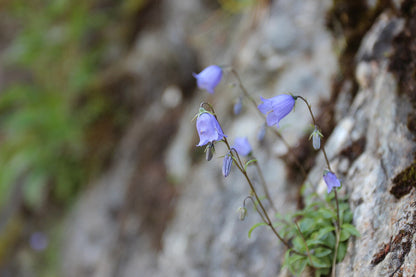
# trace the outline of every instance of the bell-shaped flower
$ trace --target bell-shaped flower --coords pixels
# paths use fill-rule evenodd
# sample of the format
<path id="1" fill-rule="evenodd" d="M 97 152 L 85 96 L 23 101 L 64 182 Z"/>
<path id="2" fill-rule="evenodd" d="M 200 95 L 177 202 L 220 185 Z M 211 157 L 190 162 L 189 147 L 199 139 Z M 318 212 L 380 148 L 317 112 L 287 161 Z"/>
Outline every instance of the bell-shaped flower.
<path id="1" fill-rule="evenodd" d="M 197 116 L 196 126 L 200 140 L 199 144 L 196 146 L 202 146 L 213 142 L 222 140 L 225 136 L 222 130 L 220 125 L 214 115 L 211 114 L 207 112 L 203 112 Z"/>
<path id="2" fill-rule="evenodd" d="M 295 103 L 296 97 L 291 95 L 286 94 L 282 94 L 269 99 L 264 99 L 266 98 L 261 97 L 262 103 L 257 107 L 262 113 L 267 115 L 266 119 L 268 127 L 269 126 L 277 125 L 275 126 L 279 128 L 279 121 L 287 115 L 293 108 Z"/>
<path id="3" fill-rule="evenodd" d="M 212 94 L 214 93 L 214 90 L 216 86 L 220 83 L 222 76 L 222 72 L 223 74 L 222 68 L 216 65 L 210 65 L 198 74 L 193 73 L 193 76 L 196 78 L 198 87 L 207 91 Z"/>
<path id="4" fill-rule="evenodd" d="M 315 150 L 319 150 L 320 149 L 321 141 L 321 137 L 323 137 L 322 133 L 321 133 L 317 127 L 316 125 L 314 129 L 314 130 L 311 135 L 310 134 L 309 141 L 312 137 L 312 143 L 313 147 Z"/>
<path id="5" fill-rule="evenodd" d="M 331 192 L 333 188 L 342 186 L 339 180 L 333 172 L 326 170 L 325 169 L 323 176 L 325 182 L 327 186 L 327 190 L 329 194 Z"/>
<path id="6" fill-rule="evenodd" d="M 246 156 L 252 151 L 251 145 L 246 137 L 239 137 L 235 139 L 234 144 L 232 147 L 233 148 L 236 150 L 239 155 Z"/>
<path id="7" fill-rule="evenodd" d="M 230 152 L 225 155 L 223 162 L 222 172 L 224 177 L 226 177 L 230 174 L 231 168 L 233 161 L 231 153 Z"/>

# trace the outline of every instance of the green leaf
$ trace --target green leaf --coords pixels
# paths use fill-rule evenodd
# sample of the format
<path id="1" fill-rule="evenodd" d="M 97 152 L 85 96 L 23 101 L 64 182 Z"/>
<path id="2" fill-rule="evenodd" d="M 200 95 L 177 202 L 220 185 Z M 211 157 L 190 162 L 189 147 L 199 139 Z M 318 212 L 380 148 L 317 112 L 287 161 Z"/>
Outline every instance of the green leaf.
<path id="1" fill-rule="evenodd" d="M 248 161 L 247 161 L 244 166 L 244 169 L 247 170 L 248 165 L 250 165 L 252 163 L 257 162 L 257 159 L 252 159 Z"/>
<path id="2" fill-rule="evenodd" d="M 340 243 L 338 248 L 337 257 L 337 262 L 341 262 L 344 258 L 346 254 L 347 250 L 347 244 L 346 242 L 344 243 Z"/>
<path id="3" fill-rule="evenodd" d="M 299 224 L 299 227 L 302 233 L 307 233 L 313 231 L 313 229 L 316 223 L 312 218 L 305 218 L 301 220 Z"/>
<path id="4" fill-rule="evenodd" d="M 302 256 L 295 254 L 291 255 L 286 255 L 285 258 L 285 262 L 287 265 L 292 274 L 297 275 L 298 275 L 303 271 L 307 264 L 307 258 L 306 256 Z"/>
<path id="5" fill-rule="evenodd" d="M 330 268 L 319 268 L 321 269 L 317 269 L 315 272 L 315 275 L 316 277 L 325 276 L 329 275 L 330 271 Z"/>
<path id="6" fill-rule="evenodd" d="M 319 258 L 315 256 L 311 256 L 312 263 L 314 263 L 311 265 L 317 268 L 327 268 L 331 267 L 331 263 L 328 258 Z M 329 263 L 327 262 L 329 261 Z"/>
<path id="7" fill-rule="evenodd" d="M 343 230 L 347 230 L 350 234 L 355 236 L 360 237 L 360 233 L 358 231 L 353 225 L 346 223 L 341 226 L 342 231 Z"/>
<path id="8" fill-rule="evenodd" d="M 329 246 L 327 247 L 333 248 L 335 246 L 336 238 L 335 240 L 335 235 L 332 233 L 327 233 L 322 239 L 324 245 Z"/>
<path id="9" fill-rule="evenodd" d="M 262 222 L 261 222 L 256 224 L 251 227 L 248 233 L 248 237 L 251 238 L 251 235 L 254 230 L 255 229 L 260 226 L 268 225 L 266 223 Z"/>
<path id="10" fill-rule="evenodd" d="M 306 249 L 303 239 L 298 235 L 293 239 L 292 244 L 293 242 L 293 246 L 297 251 L 302 252 L 306 250 Z"/>
<path id="11" fill-rule="evenodd" d="M 349 236 L 350 238 L 350 232 L 349 234 L 348 230 L 344 229 L 342 229 L 340 235 L 340 241 L 343 242 L 347 240 L 348 240 Z"/>
<path id="12" fill-rule="evenodd" d="M 316 238 L 316 239 L 320 239 L 324 237 L 325 235 L 334 230 L 335 230 L 335 227 L 333 226 L 328 226 L 326 227 L 325 227 L 319 230 L 317 235 Z"/>
<path id="13" fill-rule="evenodd" d="M 307 257 L 304 257 L 304 259 L 300 260 L 296 274 L 299 275 L 303 272 L 305 268 L 308 263 Z"/>
<path id="14" fill-rule="evenodd" d="M 325 245 L 325 244 L 322 240 L 314 239 L 309 239 L 311 240 L 307 240 L 307 243 L 308 247 L 312 247 L 318 245 Z"/>
<path id="15" fill-rule="evenodd" d="M 353 213 L 349 210 L 348 210 L 344 212 L 343 217 L 343 219 L 342 217 L 344 223 L 350 223 L 352 221 L 353 217 Z"/>
<path id="16" fill-rule="evenodd" d="M 318 211 L 321 216 L 326 219 L 329 219 L 336 218 L 337 215 L 336 212 L 327 208 L 320 208 Z"/>
<path id="17" fill-rule="evenodd" d="M 322 257 L 329 255 L 331 252 L 332 254 L 332 250 L 327 248 L 320 247 L 315 249 L 315 253 L 314 255 L 319 258 Z"/>

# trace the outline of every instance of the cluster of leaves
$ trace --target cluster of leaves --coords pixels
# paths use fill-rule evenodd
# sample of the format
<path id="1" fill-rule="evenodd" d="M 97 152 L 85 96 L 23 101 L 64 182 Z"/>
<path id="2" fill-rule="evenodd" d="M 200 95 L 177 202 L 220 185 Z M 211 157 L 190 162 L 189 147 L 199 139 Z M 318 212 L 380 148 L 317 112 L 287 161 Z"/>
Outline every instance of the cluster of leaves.
<path id="1" fill-rule="evenodd" d="M 284 266 L 288 268 L 293 274 L 298 275 L 305 270 L 306 267 L 314 268 L 316 276 L 326 275 L 330 273 L 335 253 L 336 252 L 336 262 L 342 261 L 346 253 L 348 239 L 352 236 L 359 236 L 359 233 L 352 224 L 353 215 L 348 204 L 347 199 L 339 199 L 340 227 L 339 244 L 336 251 L 336 230 L 335 229 L 337 218 L 335 206 L 334 193 L 327 195 L 325 201 L 312 201 L 302 210 L 298 211 L 293 214 L 281 219 L 277 225 L 281 226 L 280 232 L 289 240 L 292 242 L 293 250 L 307 255 L 302 256 L 293 252 L 292 250 L 287 250 L 285 257 Z M 286 223 L 296 222 L 296 224 L 281 224 Z M 310 197 L 315 197 L 315 194 Z"/>

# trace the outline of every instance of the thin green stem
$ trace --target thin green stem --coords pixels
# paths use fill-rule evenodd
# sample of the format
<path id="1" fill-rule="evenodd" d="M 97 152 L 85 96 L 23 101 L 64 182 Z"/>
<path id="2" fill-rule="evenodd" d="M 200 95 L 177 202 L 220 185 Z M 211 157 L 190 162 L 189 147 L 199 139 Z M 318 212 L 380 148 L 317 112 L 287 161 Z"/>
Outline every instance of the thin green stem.
<path id="1" fill-rule="evenodd" d="M 291 150 L 290 152 L 291 146 L 278 131 L 272 128 L 270 128 L 275 135 L 281 140 L 288 150 L 288 151 L 297 167 L 300 169 L 301 173 L 306 180 L 312 184 L 308 178 L 306 171 L 298 159 L 294 154 Z M 255 109 L 264 120 L 266 120 L 266 116 L 262 113 L 260 111 L 257 107 L 257 104 L 253 97 L 251 96 L 243 84 L 239 75 L 235 69 L 231 67 L 231 72 L 235 77 L 237 79 L 238 85 L 246 98 L 247 98 L 254 107 Z"/>
<path id="2" fill-rule="evenodd" d="M 271 207 L 276 214 L 278 212 L 276 206 L 275 207 L 274 202 L 272 199 L 270 194 L 263 174 L 261 168 L 258 163 L 257 158 L 255 164 L 259 176 L 261 181 L 262 186 L 265 193 L 266 197 L 268 200 L 271 206 Z M 256 157 L 252 156 L 253 159 L 256 159 L 254 158 Z"/>
<path id="3" fill-rule="evenodd" d="M 229 144 L 227 138 L 222 139 L 225 143 L 228 149 L 236 158 L 238 162 L 237 166 L 240 171 L 244 176 L 246 180 L 249 185 L 250 189 L 256 200 L 260 209 L 256 209 L 261 217 L 264 223 L 265 223 L 271 228 L 273 232 L 276 236 L 288 249 L 292 250 L 292 252 L 302 256 L 305 256 L 305 254 L 299 252 L 293 249 L 289 244 L 289 243 L 284 240 L 279 234 L 273 225 L 267 212 L 258 195 L 254 186 L 245 169 L 237 152 L 236 151 L 232 151 L 232 149 Z"/>
<path id="4" fill-rule="evenodd" d="M 336 205 L 337 219 L 335 223 L 336 242 L 335 247 L 334 255 L 332 263 L 332 276 L 335 277 L 336 275 L 336 270 L 335 268 L 338 249 L 339 244 L 340 230 L 341 227 L 340 224 L 339 201 L 338 200 L 336 188 L 334 188 L 334 192 Z M 304 101 L 307 106 L 311 116 L 314 125 L 317 126 L 315 118 L 312 111 L 311 106 L 307 100 L 304 97 L 300 96 L 295 96 L 298 98 Z M 328 157 L 324 146 L 322 146 L 321 149 L 323 153 L 328 169 L 332 172 Z"/>
<path id="5" fill-rule="evenodd" d="M 336 262 L 338 250 L 340 236 L 340 232 L 338 231 L 336 231 L 336 241 L 334 253 L 334 257 L 332 263 L 332 270 L 331 275 L 332 277 L 336 277 Z"/>

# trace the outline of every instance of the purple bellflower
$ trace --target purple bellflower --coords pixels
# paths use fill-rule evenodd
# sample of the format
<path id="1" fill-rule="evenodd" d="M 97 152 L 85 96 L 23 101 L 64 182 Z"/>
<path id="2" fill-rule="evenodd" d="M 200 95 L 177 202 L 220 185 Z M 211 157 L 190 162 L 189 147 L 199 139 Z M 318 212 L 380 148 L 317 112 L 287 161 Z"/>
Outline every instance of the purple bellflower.
<path id="1" fill-rule="evenodd" d="M 296 97 L 291 95 L 286 94 L 282 94 L 269 99 L 264 99 L 266 98 L 261 97 L 262 103 L 257 107 L 262 113 L 267 115 L 266 119 L 268 127 L 269 126 L 277 125 L 275 126 L 279 128 L 279 121 L 287 115 L 293 108 L 295 103 Z"/>
<path id="2" fill-rule="evenodd" d="M 325 170 L 323 176 L 325 182 L 327 186 L 327 190 L 329 194 L 331 192 L 333 188 L 342 186 L 339 180 L 334 173 L 328 170 Z"/>
<path id="3" fill-rule="evenodd" d="M 246 156 L 252 151 L 251 145 L 249 143 L 248 139 L 245 137 L 240 137 L 235 139 L 233 147 L 237 152 L 239 155 Z"/>
<path id="4" fill-rule="evenodd" d="M 233 159 L 231 153 L 227 153 L 224 158 L 223 163 L 222 172 L 224 177 L 226 177 L 230 174 L 232 163 L 233 165 Z"/>
<path id="5" fill-rule="evenodd" d="M 220 83 L 222 76 L 222 68 L 216 65 L 210 65 L 203 70 L 198 74 L 193 73 L 193 77 L 195 77 L 197 81 L 197 86 L 201 89 L 203 89 L 207 91 L 212 94 L 214 93 L 214 90 L 216 86 Z"/>
<path id="6" fill-rule="evenodd" d="M 225 136 L 222 130 L 220 125 L 214 115 L 211 114 L 207 112 L 203 112 L 197 116 L 196 126 L 200 140 L 199 144 L 196 146 L 203 146 L 209 143 L 222 140 Z"/>

